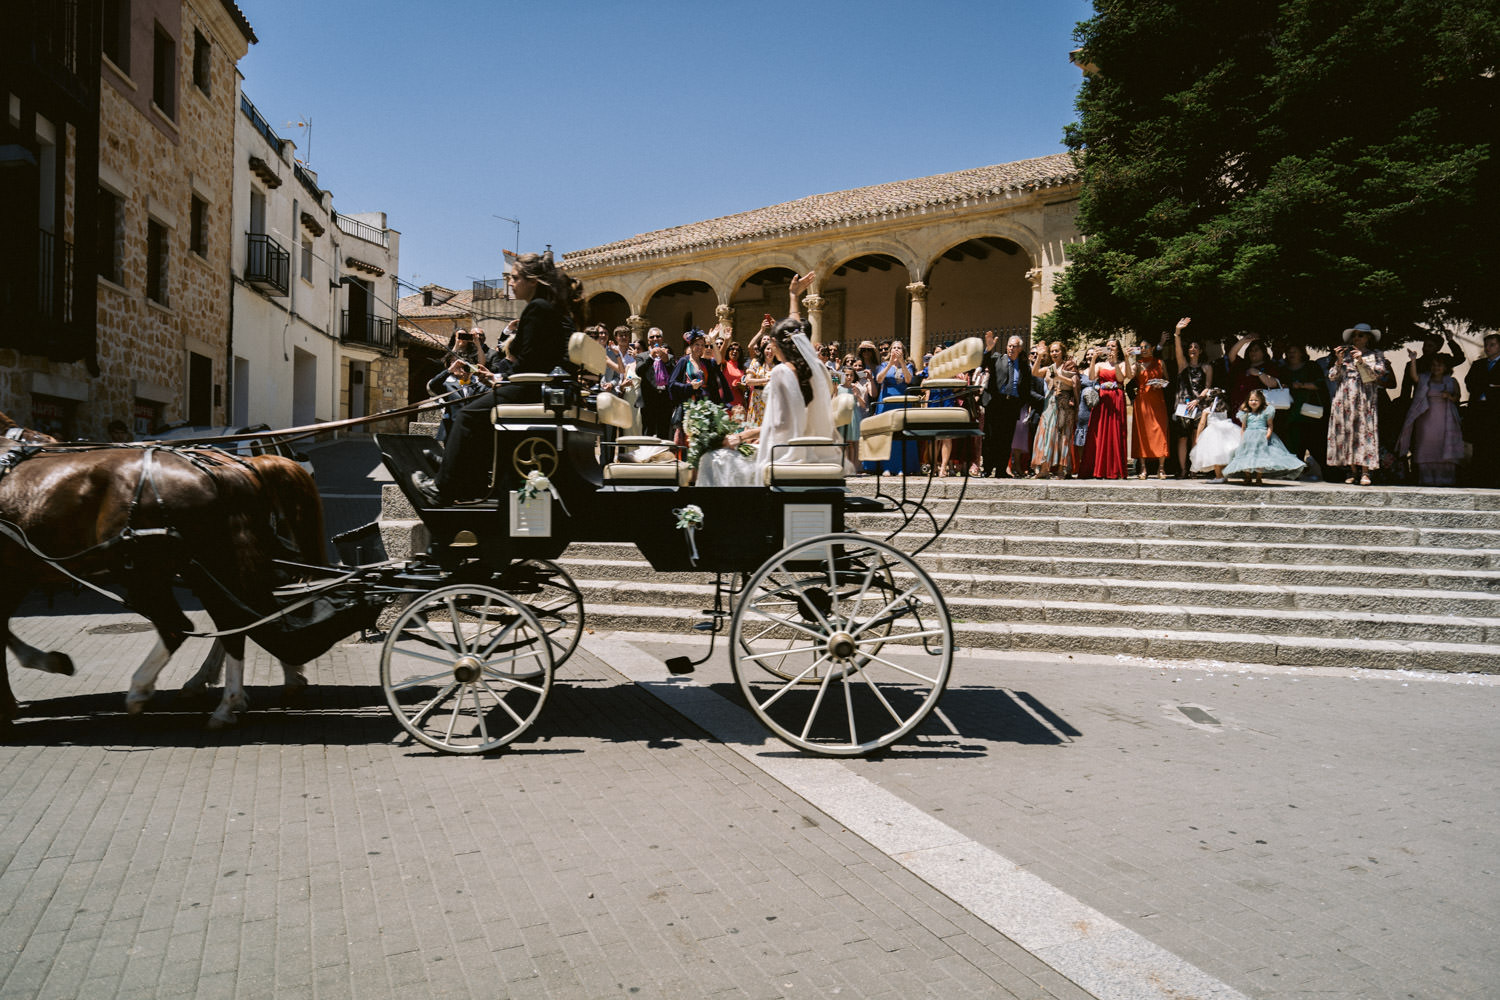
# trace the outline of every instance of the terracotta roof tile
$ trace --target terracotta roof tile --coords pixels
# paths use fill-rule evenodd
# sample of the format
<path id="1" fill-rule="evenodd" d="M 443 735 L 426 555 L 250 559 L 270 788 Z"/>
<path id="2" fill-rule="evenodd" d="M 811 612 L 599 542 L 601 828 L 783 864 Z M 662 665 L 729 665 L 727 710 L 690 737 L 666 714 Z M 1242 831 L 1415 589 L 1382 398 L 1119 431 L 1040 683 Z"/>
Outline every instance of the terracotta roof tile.
<path id="1" fill-rule="evenodd" d="M 413 318 L 473 316 L 473 296 L 472 289 L 457 291 L 439 286 L 433 286 L 433 306 L 424 305 L 424 293 L 417 293 L 401 297 L 397 303 L 397 311 L 400 316 Z"/>
<path id="2" fill-rule="evenodd" d="M 397 327 L 399 331 L 421 346 L 440 352 L 447 350 L 447 339 L 422 329 L 414 324 L 398 320 Z"/>
<path id="3" fill-rule="evenodd" d="M 1080 175 L 1069 153 L 1060 153 L 1038 158 L 812 196 L 751 211 L 652 232 L 564 255 L 564 265 L 577 268 L 627 262 L 703 248 L 770 238 L 795 232 L 890 217 L 1017 191 L 1032 190 L 1078 182 Z"/>

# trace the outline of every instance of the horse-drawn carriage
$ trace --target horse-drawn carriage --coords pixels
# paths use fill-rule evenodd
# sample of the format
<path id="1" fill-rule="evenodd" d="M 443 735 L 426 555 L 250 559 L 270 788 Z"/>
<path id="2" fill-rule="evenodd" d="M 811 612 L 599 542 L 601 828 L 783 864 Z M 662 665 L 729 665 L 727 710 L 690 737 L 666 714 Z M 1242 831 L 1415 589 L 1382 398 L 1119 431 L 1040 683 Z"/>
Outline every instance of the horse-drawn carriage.
<path id="1" fill-rule="evenodd" d="M 306 553 L 308 532 L 321 536 L 321 514 L 299 528 L 305 561 L 265 555 L 289 534 L 275 525 L 297 520 L 297 503 L 276 487 L 277 474 L 316 490 L 296 464 L 269 458 L 261 468 L 151 444 L 72 454 L 65 464 L 78 482 L 108 482 L 85 521 L 94 530 L 74 557 L 75 539 L 38 545 L 57 519 L 0 520 L 0 555 L 17 566 L 50 568 L 85 584 L 89 572 L 124 575 L 135 607 L 155 623 L 164 643 L 137 672 L 127 704 L 138 711 L 171 651 L 193 632 L 169 593 L 172 580 L 191 582 L 229 645 L 232 679 L 241 666 L 246 634 L 294 668 L 386 610 L 379 680 L 392 713 L 414 739 L 448 753 L 493 751 L 521 737 L 542 713 L 558 667 L 573 653 L 585 628 L 583 594 L 557 560 L 571 542 L 632 541 L 657 574 L 712 573 L 715 598 L 696 627 L 711 634 L 708 655 L 667 661 L 680 674 L 709 659 L 717 634 L 727 630 L 730 669 L 750 709 L 777 737 L 805 751 L 838 756 L 869 754 L 911 734 L 934 709 L 949 679 L 954 649 L 952 624 L 939 588 L 913 557 L 944 528 L 902 477 L 899 495 L 856 496 L 845 487 L 841 450 L 822 438 L 793 440 L 764 467 L 761 484 L 735 487 L 693 486 L 691 469 L 669 441 L 618 435 L 634 421 L 628 402 L 587 386 L 606 367 L 602 348 L 584 335 L 573 335 L 568 353 L 575 370 L 514 377 L 537 382 L 538 402 L 497 405 L 488 499 L 432 508 L 411 484 L 412 472 L 435 470 L 438 457 L 431 437 L 380 434 L 375 437 L 385 463 L 421 518 L 426 543 L 413 559 L 328 567 Z M 865 457 L 878 458 L 895 442 L 978 434 L 963 407 L 925 407 L 920 393 L 907 398 L 908 407 L 867 418 L 861 430 Z M 924 389 L 958 388 L 956 375 L 976 366 L 982 345 L 971 339 L 935 355 Z M 852 511 L 897 514 L 898 527 L 882 539 L 846 530 L 845 516 Z M 29 667 L 71 673 L 67 657 L 33 650 L 5 629 L 5 643 Z M 922 517 L 933 530 L 926 543 L 909 553 L 892 543 Z M 229 722 L 244 703 L 235 679 L 214 719 Z M 225 523 L 237 525 L 239 543 L 225 546 L 216 532 Z M 7 681 L 1 693 L 6 721 L 16 712 Z M 163 502 L 163 489 L 185 491 L 183 506 Z M 0 476 L 25 459 L 0 455 Z M 832 453 L 826 463 L 807 459 L 818 446 Z M 272 564 L 285 585 L 268 587 Z M 144 571 L 144 542 L 156 547 Z M 835 405 L 834 426 L 848 416 Z M 272 528 L 255 527 L 270 512 Z"/>
<path id="2" fill-rule="evenodd" d="M 631 541 L 658 574 L 712 573 L 716 599 L 696 627 L 715 636 L 727 628 L 729 664 L 747 705 L 776 736 L 798 748 L 826 755 L 862 755 L 889 745 L 914 731 L 935 707 L 949 678 L 954 648 L 952 625 L 940 590 L 925 570 L 891 540 L 920 516 L 940 530 L 921 497 L 899 496 L 856 497 L 845 487 L 843 459 L 824 439 L 793 439 L 799 461 L 772 459 L 759 486 L 717 487 L 690 486 L 692 471 L 666 440 L 614 435 L 632 425 L 630 405 L 561 370 L 540 376 L 540 401 L 494 407 L 495 440 L 489 500 L 432 508 L 411 484 L 413 471 L 435 471 L 438 458 L 432 438 L 383 434 L 376 436 L 385 463 L 419 514 L 427 536 L 427 550 L 405 573 L 432 571 L 435 586 L 414 596 L 391 625 L 381 656 L 381 680 L 390 708 L 412 737 L 444 751 L 482 753 L 519 738 L 542 710 L 556 670 L 574 649 L 585 624 L 580 588 L 555 561 L 572 542 Z M 867 420 L 869 445 L 877 450 L 914 439 L 978 434 L 962 407 L 926 408 L 915 394 L 910 407 Z M 982 346 L 972 339 L 933 358 L 931 388 L 961 384 L 943 377 L 975 367 Z M 883 539 L 846 531 L 845 515 L 853 510 L 900 513 L 900 528 Z M 580 372 L 603 373 L 604 351 L 585 335 L 572 337 L 569 358 Z M 808 450 L 822 445 L 830 461 L 807 460 Z M 678 656 L 667 667 L 684 673 L 695 664 Z"/>

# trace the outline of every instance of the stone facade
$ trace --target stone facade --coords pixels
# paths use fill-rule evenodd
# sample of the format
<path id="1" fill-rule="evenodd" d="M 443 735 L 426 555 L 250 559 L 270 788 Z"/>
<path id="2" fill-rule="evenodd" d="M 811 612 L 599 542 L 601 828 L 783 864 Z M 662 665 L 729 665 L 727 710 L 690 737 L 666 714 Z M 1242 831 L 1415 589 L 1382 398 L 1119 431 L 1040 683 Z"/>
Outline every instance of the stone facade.
<path id="1" fill-rule="evenodd" d="M 132 5 L 120 62 L 102 59 L 99 122 L 99 181 L 118 220 L 116 280 L 80 273 L 75 280 L 97 280 L 97 378 L 89 373 L 86 362 L 57 363 L 33 356 L 1 357 L 0 403 L 27 415 L 25 422 L 76 437 L 104 439 L 109 421 L 122 419 L 142 435 L 159 423 L 186 419 L 191 396 L 215 423 L 224 420 L 225 350 L 229 329 L 227 283 L 231 194 L 232 114 L 238 63 L 254 37 L 246 23 L 218 0 L 142 0 Z M 157 87 L 153 74 L 163 45 L 173 53 L 165 88 Z M 205 206 L 201 241 L 195 251 L 192 230 L 195 197 Z M 72 205 L 77 193 L 69 188 L 67 231 L 72 232 Z M 208 52 L 194 64 L 200 38 Z M 148 296 L 148 270 L 155 285 Z"/>

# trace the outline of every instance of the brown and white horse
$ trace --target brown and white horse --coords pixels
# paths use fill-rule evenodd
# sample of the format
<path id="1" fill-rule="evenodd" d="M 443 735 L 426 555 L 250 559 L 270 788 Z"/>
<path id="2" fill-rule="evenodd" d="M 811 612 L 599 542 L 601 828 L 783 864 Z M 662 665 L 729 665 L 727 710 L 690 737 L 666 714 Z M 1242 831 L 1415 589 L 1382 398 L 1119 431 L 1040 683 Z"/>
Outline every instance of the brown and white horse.
<path id="1" fill-rule="evenodd" d="M 271 457 L 246 462 L 216 451 L 127 446 L 90 449 L 45 449 L 14 465 L 0 480 L 0 516 L 31 550 L 9 535 L 0 538 L 0 633 L 23 665 L 60 673 L 72 673 L 72 661 L 62 653 L 43 653 L 15 640 L 8 623 L 21 599 L 37 584 L 66 580 L 52 562 L 79 578 L 109 580 L 124 588 L 127 604 L 157 627 L 159 643 L 134 675 L 127 708 L 142 709 L 156 677 L 193 628 L 171 591 L 179 576 L 192 588 L 219 629 L 241 628 L 274 611 L 275 559 L 294 554 L 305 562 L 323 562 L 321 505 L 312 478 L 293 461 Z M 231 724 L 245 705 L 242 678 L 244 633 L 223 638 L 230 678 L 210 725 Z M 10 722 L 18 712 L 6 669 L 0 662 L 0 722 Z M 13 441 L 3 440 L 0 451 L 19 447 Z"/>

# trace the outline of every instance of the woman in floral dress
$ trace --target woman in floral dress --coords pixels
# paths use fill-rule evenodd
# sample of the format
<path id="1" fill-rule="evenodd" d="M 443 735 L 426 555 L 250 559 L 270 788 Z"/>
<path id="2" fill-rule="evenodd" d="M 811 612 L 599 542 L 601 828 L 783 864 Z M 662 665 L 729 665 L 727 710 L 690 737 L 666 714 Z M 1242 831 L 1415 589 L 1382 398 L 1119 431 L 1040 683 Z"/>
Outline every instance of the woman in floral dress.
<path id="1" fill-rule="evenodd" d="M 747 425 L 759 427 L 763 420 L 766 402 L 764 388 L 769 381 L 770 373 L 776 362 L 771 355 L 768 338 L 760 343 L 760 357 L 754 358 L 744 367 L 741 384 L 747 391 Z"/>
<path id="2" fill-rule="evenodd" d="M 1394 386 L 1394 377 L 1387 359 L 1374 345 L 1378 343 L 1381 332 L 1364 323 L 1343 331 L 1344 346 L 1335 349 L 1328 376 L 1336 388 L 1331 404 L 1328 434 L 1328 464 L 1351 469 L 1346 483 L 1372 484 L 1368 471 L 1380 466 L 1380 450 L 1378 428 L 1378 403 L 1384 385 Z"/>
<path id="3" fill-rule="evenodd" d="M 1037 476 L 1069 477 L 1072 465 L 1073 441 L 1076 429 L 1078 372 L 1076 364 L 1065 356 L 1064 344 L 1055 341 L 1050 347 L 1051 365 L 1033 370 L 1033 374 L 1044 379 L 1047 393 L 1046 401 L 1033 448 L 1032 468 Z"/>

